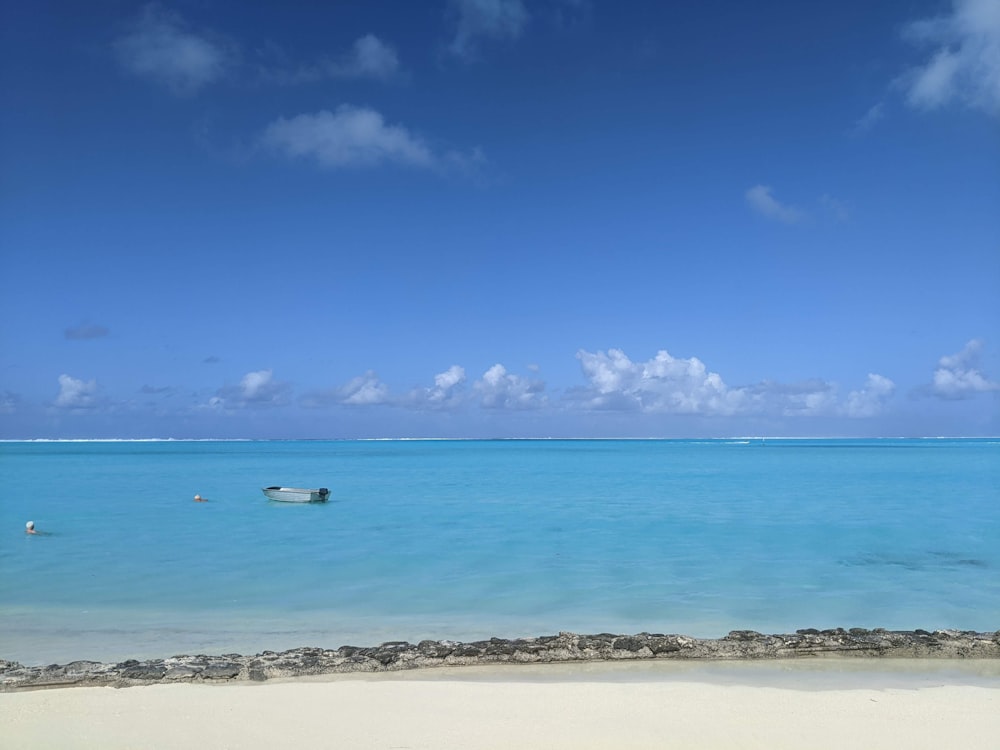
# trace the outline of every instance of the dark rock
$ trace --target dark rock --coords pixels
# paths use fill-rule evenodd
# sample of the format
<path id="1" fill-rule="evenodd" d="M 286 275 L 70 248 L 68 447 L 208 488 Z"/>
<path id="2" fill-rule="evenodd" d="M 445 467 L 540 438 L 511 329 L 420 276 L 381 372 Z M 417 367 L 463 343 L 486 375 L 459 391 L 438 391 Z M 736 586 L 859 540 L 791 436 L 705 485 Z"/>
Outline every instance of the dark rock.
<path id="1" fill-rule="evenodd" d="M 118 672 L 123 679 L 132 680 L 138 680 L 143 682 L 160 680 L 167 673 L 167 669 L 162 662 L 153 662 L 137 663 L 136 661 Z"/>
<path id="2" fill-rule="evenodd" d="M 399 660 L 401 655 L 413 647 L 407 642 L 388 642 L 373 650 L 370 656 L 382 664 L 385 665 L 391 664 Z"/>
<path id="3" fill-rule="evenodd" d="M 164 680 L 189 681 L 202 671 L 183 665 L 175 665 L 173 666 L 168 666 L 163 677 Z"/>
<path id="4" fill-rule="evenodd" d="M 469 644 L 457 644 L 452 652 L 454 656 L 469 657 L 479 657 L 482 653 L 482 647 L 474 642 Z"/>
<path id="5" fill-rule="evenodd" d="M 742 641 L 755 641 L 763 636 L 758 632 L 750 630 L 741 630 L 739 631 L 732 631 L 725 637 L 727 640 Z"/>
<path id="6" fill-rule="evenodd" d="M 497 655 L 509 656 L 513 655 L 518 649 L 515 641 L 509 641 L 504 639 L 492 638 L 485 646 L 483 650 L 483 654 L 489 656 L 499 656 Z"/>
<path id="7" fill-rule="evenodd" d="M 241 668 L 239 664 L 226 663 L 228 664 L 214 664 L 206 667 L 199 673 L 203 679 L 232 679 L 236 677 L 240 674 Z"/>
<path id="8" fill-rule="evenodd" d="M 447 641 L 438 641 L 424 640 L 419 643 L 417 647 L 419 653 L 423 656 L 436 659 L 442 659 L 450 655 L 454 652 L 454 644 Z"/>
<path id="9" fill-rule="evenodd" d="M 623 650 L 631 652 L 640 652 L 646 645 L 645 639 L 635 636 L 617 637 L 613 642 L 613 647 L 619 650 Z"/>
<path id="10" fill-rule="evenodd" d="M 651 636 L 648 642 L 648 646 L 654 655 L 672 653 L 681 651 L 682 645 L 676 637 L 658 635 L 656 636 Z"/>
<path id="11" fill-rule="evenodd" d="M 577 640 L 578 648 L 583 649 L 600 650 L 611 647 L 614 641 L 616 636 L 604 633 L 606 634 L 590 635 L 580 636 Z"/>
<path id="12" fill-rule="evenodd" d="M 281 652 L 265 651 L 255 656 L 176 656 L 160 660 L 127 660 L 116 664 L 77 660 L 64 665 L 27 667 L 17 662 L 0 659 L 0 691 L 51 686 L 104 685 L 120 687 L 164 681 L 175 682 L 210 680 L 255 680 L 331 673 L 388 671 L 448 665 L 565 662 L 585 660 L 638 659 L 756 659 L 801 658 L 836 655 L 859 658 L 1000 658 L 1000 631 L 984 633 L 969 631 L 897 631 L 835 628 L 826 630 L 803 629 L 791 634 L 767 635 L 748 630 L 732 631 L 722 639 L 698 639 L 685 636 L 641 633 L 634 635 L 579 635 L 568 633 L 510 640 L 497 638 L 469 643 L 425 640 L 416 645 L 397 640 L 368 648 L 344 646 L 336 650 L 308 647 Z"/>

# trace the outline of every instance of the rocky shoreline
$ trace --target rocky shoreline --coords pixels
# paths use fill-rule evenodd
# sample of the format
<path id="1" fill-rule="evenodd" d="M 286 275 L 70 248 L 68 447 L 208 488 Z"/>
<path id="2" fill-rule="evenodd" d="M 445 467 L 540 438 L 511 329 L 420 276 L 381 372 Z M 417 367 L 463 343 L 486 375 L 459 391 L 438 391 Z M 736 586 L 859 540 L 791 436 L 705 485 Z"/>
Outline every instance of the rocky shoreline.
<path id="1" fill-rule="evenodd" d="M 162 683 L 254 681 L 312 675 L 361 672 L 368 673 L 451 666 L 639 660 L 751 660 L 820 657 L 985 659 L 1000 659 L 1000 632 L 899 630 L 839 628 L 827 630 L 804 629 L 792 634 L 767 635 L 752 631 L 733 631 L 720 639 L 702 639 L 685 636 L 642 633 L 633 635 L 561 633 L 557 635 L 512 639 L 495 638 L 467 643 L 452 641 L 388 642 L 372 647 L 343 646 L 336 649 L 306 647 L 280 652 L 265 651 L 257 655 L 187 656 L 115 663 L 76 661 L 65 665 L 29 666 L 0 659 L 0 691 L 75 686 L 101 686 L 122 687 Z"/>

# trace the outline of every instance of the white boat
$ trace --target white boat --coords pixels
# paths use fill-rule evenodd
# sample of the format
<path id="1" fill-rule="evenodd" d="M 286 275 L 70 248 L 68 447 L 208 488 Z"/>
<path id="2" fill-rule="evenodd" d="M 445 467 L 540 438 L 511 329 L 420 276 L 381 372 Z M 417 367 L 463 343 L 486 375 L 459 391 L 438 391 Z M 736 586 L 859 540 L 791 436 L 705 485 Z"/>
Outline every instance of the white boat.
<path id="1" fill-rule="evenodd" d="M 313 489 L 273 486 L 271 487 L 262 488 L 264 495 L 274 501 L 298 503 L 323 502 L 328 500 L 330 494 L 330 490 L 326 488 Z"/>

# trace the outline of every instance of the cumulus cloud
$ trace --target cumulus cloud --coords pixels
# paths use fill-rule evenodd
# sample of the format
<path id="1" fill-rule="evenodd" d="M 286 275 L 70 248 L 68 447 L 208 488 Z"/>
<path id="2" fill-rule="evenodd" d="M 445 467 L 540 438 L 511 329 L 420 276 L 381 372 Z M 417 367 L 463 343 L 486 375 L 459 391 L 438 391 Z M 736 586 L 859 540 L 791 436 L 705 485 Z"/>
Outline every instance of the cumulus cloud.
<path id="1" fill-rule="evenodd" d="M 906 39 L 929 50 L 929 58 L 906 73 L 900 80 L 909 104 L 920 109 L 931 110 L 956 102 L 1000 117 L 1000 4 L 995 0 L 954 0 L 949 14 L 910 23 L 903 30 Z"/>
<path id="2" fill-rule="evenodd" d="M 881 375 L 870 373 L 864 386 L 859 390 L 849 392 L 844 408 L 844 412 L 847 416 L 860 418 L 876 416 L 881 413 L 886 403 L 894 393 L 896 387 L 892 380 Z"/>
<path id="3" fill-rule="evenodd" d="M 459 406 L 464 402 L 463 387 L 466 381 L 466 372 L 461 366 L 453 365 L 449 369 L 434 376 L 434 384 L 428 387 L 416 388 L 402 396 L 393 396 L 388 386 L 382 382 L 374 371 L 368 371 L 363 375 L 354 378 L 342 386 L 323 391 L 309 393 L 302 400 L 302 405 L 307 408 L 322 408 L 334 405 L 361 406 L 375 406 L 382 405 L 420 410 L 425 409 L 448 409 Z"/>
<path id="4" fill-rule="evenodd" d="M 520 36 L 529 17 L 522 0 L 451 0 L 451 8 L 457 19 L 457 26 L 455 36 L 449 47 L 449 51 L 456 56 L 469 59 L 475 57 L 479 40 L 483 38 L 500 39 L 514 39 Z"/>
<path id="5" fill-rule="evenodd" d="M 434 167 L 438 159 L 425 143 L 402 126 L 386 124 L 381 114 L 374 110 L 344 104 L 334 112 L 324 110 L 314 114 L 303 114 L 288 119 L 280 118 L 267 127 L 261 140 L 264 145 L 290 157 L 315 159 L 322 166 L 332 168 L 376 166 L 385 163 L 394 163 L 417 167 Z"/>
<path id="6" fill-rule="evenodd" d="M 579 351 L 577 356 L 589 385 L 585 388 L 574 391 L 570 396 L 577 404 L 589 409 L 630 410 L 659 413 L 732 415 L 747 407 L 747 394 L 744 389 L 730 389 L 717 373 L 710 372 L 698 358 L 683 359 L 675 358 L 664 350 L 659 351 L 654 358 L 646 362 L 633 362 L 619 349 L 610 349 L 607 353 Z"/>
<path id="7" fill-rule="evenodd" d="M 941 357 L 933 376 L 931 391 L 936 396 L 947 399 L 959 399 L 968 398 L 980 393 L 1000 391 L 1000 383 L 988 379 L 979 369 L 979 357 L 983 342 L 974 339 L 968 342 L 964 348 L 958 353 Z"/>
<path id="8" fill-rule="evenodd" d="M 380 381 L 376 373 L 369 370 L 364 375 L 353 378 L 342 386 L 327 390 L 310 393 L 304 396 L 300 404 L 307 408 L 322 408 L 334 405 L 367 406 L 387 404 L 391 401 L 388 387 Z"/>
<path id="9" fill-rule="evenodd" d="M 474 384 L 474 388 L 478 395 L 482 408 L 493 409 L 525 410 L 541 408 L 547 404 L 547 398 L 544 393 L 544 381 L 527 379 L 507 372 L 506 368 L 500 364 L 496 364 L 485 372 L 481 379 Z"/>
<path id="10" fill-rule="evenodd" d="M 646 362 L 634 362 L 620 349 L 594 353 L 581 350 L 577 355 L 588 385 L 568 392 L 567 399 L 571 406 L 591 410 L 631 411 L 654 414 L 698 415 L 712 417 L 725 417 L 743 415 L 764 415 L 792 417 L 837 416 L 866 417 L 876 415 L 895 389 L 893 382 L 879 375 L 869 375 L 865 387 L 851 393 L 842 405 L 838 400 L 837 385 L 821 379 L 811 379 L 796 383 L 780 383 L 769 381 L 735 387 L 727 385 L 720 374 L 710 371 L 698 357 L 676 358 L 663 349 Z"/>
<path id="11" fill-rule="evenodd" d="M 110 332 L 108 328 L 102 325 L 84 324 L 80 326 L 64 329 L 64 337 L 68 340 L 86 340 L 100 338 L 108 336 Z"/>
<path id="12" fill-rule="evenodd" d="M 757 185 L 746 190 L 745 197 L 751 208 L 764 217 L 788 224 L 796 223 L 803 218 L 803 214 L 798 210 L 790 206 L 781 203 L 772 196 L 771 187 L 763 185 Z"/>
<path id="13" fill-rule="evenodd" d="M 372 371 L 368 371 L 362 376 L 354 378 L 338 390 L 339 403 L 350 405 L 371 405 L 387 403 L 389 394 L 388 387 L 378 379 L 377 375 Z"/>
<path id="14" fill-rule="evenodd" d="M 209 400 L 209 407 L 221 410 L 235 410 L 251 408 L 262 408 L 287 405 L 291 387 L 288 383 L 274 379 L 272 370 L 267 369 L 246 373 L 238 385 L 226 386 L 218 390 L 216 395 Z"/>
<path id="15" fill-rule="evenodd" d="M 223 42 L 189 30 L 181 18 L 155 4 L 145 6 L 141 15 L 128 32 L 115 41 L 114 49 L 122 66 L 132 74 L 149 79 L 166 86 L 176 94 L 191 94 L 226 75 L 232 63 L 232 52 Z"/>
<path id="16" fill-rule="evenodd" d="M 416 388 L 401 396 L 392 396 L 388 388 L 372 370 L 342 386 L 327 391 L 308 394 L 301 402 L 306 408 L 319 408 L 335 405 L 364 406 L 382 405 L 417 410 L 449 410 L 461 408 L 469 403 L 469 395 L 465 389 L 467 378 L 465 369 L 458 365 L 453 365 L 446 370 L 435 375 L 432 386 Z M 489 369 L 472 387 L 480 406 L 487 409 L 500 409 L 521 410 L 540 408 L 548 404 L 544 391 L 545 385 L 541 380 L 524 378 L 508 373 L 504 367 L 498 364 Z"/>
<path id="17" fill-rule="evenodd" d="M 447 370 L 434 376 L 434 386 L 412 390 L 405 400 L 404 405 L 416 408 L 448 408 L 459 405 L 462 401 L 463 387 L 466 381 L 466 373 L 463 367 L 454 364 Z"/>
<path id="18" fill-rule="evenodd" d="M 56 408 L 68 410 L 85 410 L 97 408 L 100 404 L 98 384 L 96 380 L 85 381 L 74 378 L 66 374 L 61 374 L 58 379 L 60 390 L 53 404 Z"/>

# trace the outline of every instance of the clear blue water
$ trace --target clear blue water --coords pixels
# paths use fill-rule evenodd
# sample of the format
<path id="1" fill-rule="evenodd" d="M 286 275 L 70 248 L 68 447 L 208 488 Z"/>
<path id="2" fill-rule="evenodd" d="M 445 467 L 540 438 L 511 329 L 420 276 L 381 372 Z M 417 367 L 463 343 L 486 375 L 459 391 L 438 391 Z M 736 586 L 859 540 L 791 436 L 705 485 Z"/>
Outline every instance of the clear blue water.
<path id="1" fill-rule="evenodd" d="M 303 645 L 370 645 L 396 639 L 512 637 L 560 632 L 668 632 L 707 637 L 742 628 L 781 633 L 805 627 L 949 628 L 991 630 L 1000 629 L 1000 440 L 956 440 L 576 441 L 101 442 L 0 443 L 3 492 L 0 515 L 0 656 L 26 663 L 286 649 Z M 320 506 L 268 502 L 259 489 L 270 484 L 331 487 L 332 501 Z M 29 538 L 23 531 L 27 519 L 47 534 Z"/>

